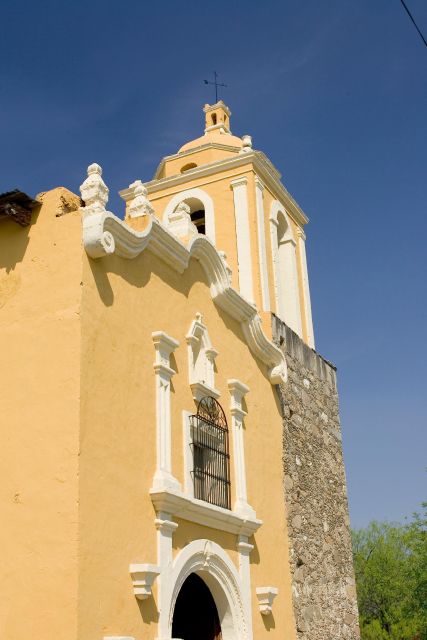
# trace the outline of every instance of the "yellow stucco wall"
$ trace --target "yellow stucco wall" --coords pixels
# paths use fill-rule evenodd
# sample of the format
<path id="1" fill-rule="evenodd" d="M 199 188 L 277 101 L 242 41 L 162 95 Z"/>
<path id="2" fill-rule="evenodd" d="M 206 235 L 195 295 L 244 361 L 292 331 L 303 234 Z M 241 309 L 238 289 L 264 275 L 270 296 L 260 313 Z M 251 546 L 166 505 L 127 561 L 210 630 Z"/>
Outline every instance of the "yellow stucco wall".
<path id="1" fill-rule="evenodd" d="M 216 385 L 221 393 L 220 401 L 231 425 L 227 379 L 239 378 L 252 389 L 247 397 L 248 415 L 245 424 L 245 444 L 249 501 L 265 523 L 255 535 L 251 566 L 254 632 L 256 637 L 294 637 L 294 632 L 281 465 L 282 423 L 274 389 L 266 377 L 265 367 L 256 361 L 245 343 L 239 324 L 215 306 L 209 293 L 209 284 L 199 263 L 192 261 L 186 272 L 180 275 L 147 251 L 129 262 L 115 256 L 96 261 L 87 260 L 84 268 L 82 310 L 82 402 L 80 487 L 81 559 L 79 587 L 79 638 L 98 638 L 104 635 L 129 635 L 138 638 L 155 638 L 157 633 L 156 586 L 153 597 L 140 603 L 134 598 L 128 568 L 130 562 L 156 563 L 155 513 L 148 494 L 155 470 L 156 444 L 154 349 L 151 332 L 162 330 L 181 342 L 172 359 L 172 366 L 177 372 L 172 381 L 172 473 L 183 483 L 183 411 L 196 411 L 189 387 L 186 334 L 197 312 L 202 313 L 213 345 L 219 352 L 216 361 Z M 237 563 L 236 536 L 178 520 L 179 527 L 173 541 L 175 554 L 192 539 L 207 537 L 224 546 L 233 561 Z M 255 586 L 277 585 L 279 592 L 275 606 L 275 628 L 266 629 L 256 603 Z M 233 493 L 235 484 L 232 464 Z"/>
<path id="2" fill-rule="evenodd" d="M 24 229 L 10 220 L 0 221 L 0 349 L 1 371 L 0 415 L 2 451 L 0 493 L 0 539 L 1 559 L 0 637 L 4 640 L 26 640 L 30 638 L 72 640 L 76 639 L 77 563 L 77 509 L 80 345 L 81 221 L 77 212 L 57 217 L 63 211 L 61 198 L 76 205 L 78 199 L 63 188 L 40 196 L 43 206 L 34 212 L 32 225 Z"/>
<path id="3" fill-rule="evenodd" d="M 133 595 L 129 563 L 157 563 L 155 516 L 149 493 L 156 465 L 156 429 L 153 331 L 164 331 L 181 342 L 170 363 L 177 372 L 172 381 L 172 472 L 184 484 L 183 444 L 183 411 L 195 412 L 196 406 L 189 386 L 186 335 L 197 312 L 201 313 L 217 352 L 215 381 L 231 429 L 230 402 L 227 380 L 236 377 L 251 388 L 246 398 L 245 443 L 248 500 L 264 523 L 252 540 L 251 569 L 254 637 L 295 638 L 291 592 L 282 471 L 282 423 L 279 404 L 263 365 L 254 358 L 247 345 L 239 323 L 214 305 L 203 269 L 196 260 L 180 275 L 148 251 L 130 261 L 115 256 L 91 261 L 82 248 L 80 211 L 64 214 L 63 198 L 77 207 L 79 199 L 62 188 L 42 195 L 43 206 L 26 230 L 7 220 L 0 223 L 0 351 L 7 378 L 6 392 L 0 396 L 5 461 L 0 504 L 0 543 L 4 554 L 2 599 L 0 605 L 0 638 L 7 640 L 24 640 L 29 636 L 59 640 L 87 640 L 108 635 L 128 635 L 140 640 L 157 638 L 157 587 L 152 598 L 140 603 Z M 239 175 L 247 176 L 253 271 L 258 272 L 254 175 L 249 166 L 202 183 L 220 213 L 216 221 L 217 247 L 226 251 L 237 289 L 237 259 L 232 189 L 223 185 Z M 221 545 L 238 567 L 237 536 L 178 519 L 173 541 L 174 556 L 193 539 L 206 537 Z M 259 614 L 254 588 L 269 585 L 280 588 L 274 606 L 274 625 Z M 158 215 L 174 192 L 173 188 L 152 201 Z M 268 195 L 265 203 L 267 248 L 270 242 Z M 234 463 L 231 459 L 232 503 L 235 497 Z M 255 294 L 260 307 L 260 290 L 254 275 Z"/>
<path id="4" fill-rule="evenodd" d="M 159 178 L 169 177 L 180 174 L 183 167 L 191 163 L 195 163 L 198 166 L 218 161 L 223 159 L 226 157 L 231 157 L 235 155 L 236 151 L 232 148 L 228 149 L 220 149 L 213 147 L 207 147 L 209 148 L 199 150 L 197 149 L 172 157 L 166 161 L 164 166 L 158 177 Z"/>

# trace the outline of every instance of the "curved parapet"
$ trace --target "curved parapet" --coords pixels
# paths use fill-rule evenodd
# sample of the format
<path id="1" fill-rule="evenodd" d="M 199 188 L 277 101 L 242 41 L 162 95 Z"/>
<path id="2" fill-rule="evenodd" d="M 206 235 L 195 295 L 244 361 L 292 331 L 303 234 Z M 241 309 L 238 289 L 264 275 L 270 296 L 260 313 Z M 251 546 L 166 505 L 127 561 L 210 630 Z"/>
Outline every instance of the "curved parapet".
<path id="1" fill-rule="evenodd" d="M 83 241 L 85 249 L 90 258 L 97 259 L 113 254 L 126 259 L 133 259 L 145 250 L 149 250 L 181 274 L 187 268 L 191 258 L 197 259 L 203 268 L 210 285 L 210 293 L 216 304 L 240 323 L 248 345 L 254 355 L 267 366 L 271 383 L 278 384 L 287 380 L 287 370 L 285 358 L 280 349 L 269 340 L 263 331 L 261 319 L 254 304 L 247 300 L 231 286 L 230 272 L 224 258 L 206 236 L 199 235 L 192 238 L 187 246 L 158 221 L 154 216 L 149 216 L 148 225 L 143 232 L 137 232 L 112 213 L 105 210 L 105 190 L 103 186 L 102 199 L 96 200 L 92 193 L 92 200 L 97 206 L 82 207 L 83 227 Z"/>

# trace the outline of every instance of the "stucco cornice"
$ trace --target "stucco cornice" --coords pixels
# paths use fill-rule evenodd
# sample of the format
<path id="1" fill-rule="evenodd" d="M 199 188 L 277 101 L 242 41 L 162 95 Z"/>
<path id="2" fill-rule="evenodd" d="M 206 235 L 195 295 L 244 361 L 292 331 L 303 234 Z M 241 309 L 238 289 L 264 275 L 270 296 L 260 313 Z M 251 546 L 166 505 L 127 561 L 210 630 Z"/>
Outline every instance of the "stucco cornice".
<path id="1" fill-rule="evenodd" d="M 112 213 L 107 211 L 87 212 L 83 209 L 83 240 L 85 249 L 90 258 L 97 259 L 113 254 L 126 259 L 133 259 L 146 250 L 156 255 L 179 273 L 183 273 L 187 268 L 192 257 L 198 260 L 204 270 L 210 284 L 210 292 L 215 304 L 240 323 L 248 345 L 254 355 L 267 366 L 270 381 L 273 385 L 287 380 L 286 361 L 281 351 L 268 339 L 263 330 L 261 319 L 255 306 L 240 295 L 232 286 L 225 262 L 209 239 L 201 235 L 194 237 L 187 246 L 166 229 L 154 216 L 150 216 L 147 228 L 142 232 L 137 232 Z"/>
<path id="2" fill-rule="evenodd" d="M 308 223 L 309 219 L 286 189 L 280 180 L 281 176 L 274 166 L 264 153 L 259 151 L 253 151 L 234 155 L 234 156 L 210 163 L 205 164 L 180 174 L 144 183 L 148 193 L 153 195 L 168 188 L 179 187 L 183 185 L 189 187 L 190 181 L 206 177 L 235 168 L 251 165 L 248 169 L 253 169 L 256 174 L 277 199 L 284 205 L 288 212 L 298 224 L 302 226 Z M 119 191 L 120 196 L 127 202 L 133 198 L 133 188 L 127 188 Z"/>

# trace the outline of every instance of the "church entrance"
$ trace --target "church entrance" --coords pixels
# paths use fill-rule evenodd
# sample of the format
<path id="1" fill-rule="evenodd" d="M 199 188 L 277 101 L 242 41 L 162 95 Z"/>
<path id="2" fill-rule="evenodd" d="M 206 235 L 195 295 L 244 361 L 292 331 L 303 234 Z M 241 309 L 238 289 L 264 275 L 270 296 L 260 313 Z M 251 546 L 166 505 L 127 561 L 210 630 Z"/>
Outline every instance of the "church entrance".
<path id="1" fill-rule="evenodd" d="M 178 638 L 184 640 L 222 640 L 221 629 L 217 608 L 211 593 L 204 581 L 196 573 L 191 573 L 184 582 L 177 598 L 174 611 L 172 627 L 172 638 Z"/>

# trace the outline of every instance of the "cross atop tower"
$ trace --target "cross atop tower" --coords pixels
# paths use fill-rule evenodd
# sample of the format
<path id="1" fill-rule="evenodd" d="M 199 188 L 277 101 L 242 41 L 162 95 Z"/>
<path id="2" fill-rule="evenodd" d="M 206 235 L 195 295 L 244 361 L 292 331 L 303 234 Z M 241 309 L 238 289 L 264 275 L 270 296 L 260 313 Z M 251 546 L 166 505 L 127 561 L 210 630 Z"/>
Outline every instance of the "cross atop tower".
<path id="1" fill-rule="evenodd" d="M 207 80 L 203 80 L 206 85 L 214 85 L 215 87 L 215 102 L 218 102 L 218 87 L 227 87 L 227 85 L 223 83 L 219 83 L 218 80 L 218 75 L 216 71 L 213 72 L 214 76 L 214 81 L 212 82 Z"/>

